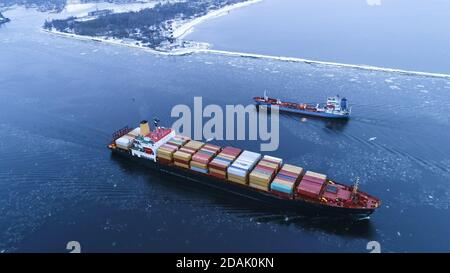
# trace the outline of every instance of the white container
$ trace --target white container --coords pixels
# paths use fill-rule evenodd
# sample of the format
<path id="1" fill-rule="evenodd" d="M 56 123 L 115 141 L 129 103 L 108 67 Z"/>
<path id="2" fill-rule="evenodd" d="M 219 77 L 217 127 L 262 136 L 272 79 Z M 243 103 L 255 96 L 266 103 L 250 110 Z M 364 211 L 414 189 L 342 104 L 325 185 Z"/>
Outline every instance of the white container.
<path id="1" fill-rule="evenodd" d="M 244 150 L 239 157 L 240 158 L 252 158 L 250 159 L 260 158 L 261 156 L 261 154 L 245 150 Z"/>
<path id="2" fill-rule="evenodd" d="M 122 136 L 124 137 L 119 138 L 115 140 L 116 145 L 123 147 L 125 147 L 129 148 L 131 146 L 131 142 L 132 143 L 130 138 L 126 137 Z"/>
<path id="3" fill-rule="evenodd" d="M 270 161 L 279 162 L 277 163 L 282 164 L 283 160 L 280 158 L 270 156 L 266 155 L 262 158 L 269 160 Z"/>
<path id="4" fill-rule="evenodd" d="M 231 167 L 228 168 L 228 173 L 231 174 L 242 177 L 245 177 L 246 176 L 248 172 L 246 172 L 246 171 Z"/>
<path id="5" fill-rule="evenodd" d="M 307 171 L 305 175 L 311 176 L 313 177 L 317 177 L 315 178 L 326 180 L 327 176 L 323 174 L 318 173 L 310 171 Z"/>
<path id="6" fill-rule="evenodd" d="M 230 166 L 243 169 L 248 170 L 251 166 L 251 162 L 235 162 Z"/>

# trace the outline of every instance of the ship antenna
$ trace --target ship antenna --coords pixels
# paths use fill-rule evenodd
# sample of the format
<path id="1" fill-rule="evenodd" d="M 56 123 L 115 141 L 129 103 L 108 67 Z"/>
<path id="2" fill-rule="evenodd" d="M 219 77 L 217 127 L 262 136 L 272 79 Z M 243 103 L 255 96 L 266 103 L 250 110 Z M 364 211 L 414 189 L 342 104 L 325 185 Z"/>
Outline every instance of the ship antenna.
<path id="1" fill-rule="evenodd" d="M 160 121 L 156 116 L 153 121 L 154 123 L 155 128 L 159 127 L 158 126 L 158 124 Z"/>

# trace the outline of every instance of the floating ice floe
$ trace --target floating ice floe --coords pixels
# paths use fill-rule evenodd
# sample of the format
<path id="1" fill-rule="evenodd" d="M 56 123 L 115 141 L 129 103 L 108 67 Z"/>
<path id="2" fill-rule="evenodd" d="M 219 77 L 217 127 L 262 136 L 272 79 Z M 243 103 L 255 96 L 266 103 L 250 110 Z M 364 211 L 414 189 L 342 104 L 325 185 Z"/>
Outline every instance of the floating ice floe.
<path id="1" fill-rule="evenodd" d="M 369 138 L 369 141 L 373 141 L 377 139 L 377 137 L 373 137 Z"/>

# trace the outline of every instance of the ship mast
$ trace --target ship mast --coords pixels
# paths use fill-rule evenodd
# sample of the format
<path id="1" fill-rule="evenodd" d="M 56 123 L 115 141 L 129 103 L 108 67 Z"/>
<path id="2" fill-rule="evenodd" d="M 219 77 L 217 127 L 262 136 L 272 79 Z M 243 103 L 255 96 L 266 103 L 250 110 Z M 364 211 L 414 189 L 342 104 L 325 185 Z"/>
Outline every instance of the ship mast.
<path id="1" fill-rule="evenodd" d="M 154 123 L 155 128 L 158 128 L 158 125 L 160 121 L 156 116 L 153 121 Z"/>
<path id="2" fill-rule="evenodd" d="M 352 199 L 354 202 L 357 196 L 360 180 L 360 178 L 358 177 L 356 177 L 356 181 L 353 186 L 352 193 Z"/>

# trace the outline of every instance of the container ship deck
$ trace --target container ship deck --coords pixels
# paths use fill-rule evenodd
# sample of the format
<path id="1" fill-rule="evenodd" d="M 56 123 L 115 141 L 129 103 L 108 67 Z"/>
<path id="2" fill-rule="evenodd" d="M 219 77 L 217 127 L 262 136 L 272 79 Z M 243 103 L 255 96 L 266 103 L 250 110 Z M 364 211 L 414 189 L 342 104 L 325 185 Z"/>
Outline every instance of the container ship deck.
<path id="1" fill-rule="evenodd" d="M 194 183 L 219 189 L 230 194 L 235 194 L 259 201 L 267 203 L 277 209 L 306 214 L 359 218 L 367 217 L 375 211 L 381 204 L 380 200 L 366 193 L 359 191 L 358 184 L 349 186 L 335 182 L 323 174 L 305 170 L 301 167 L 290 164 L 284 163 L 282 159 L 232 147 L 222 147 L 208 143 L 192 140 L 187 137 L 178 135 L 170 128 L 157 127 L 151 132 L 148 122 L 142 121 L 139 127 L 134 129 L 124 128 L 114 133 L 112 142 L 107 146 L 113 153 L 143 164 L 153 171 L 181 178 L 187 183 Z"/>

